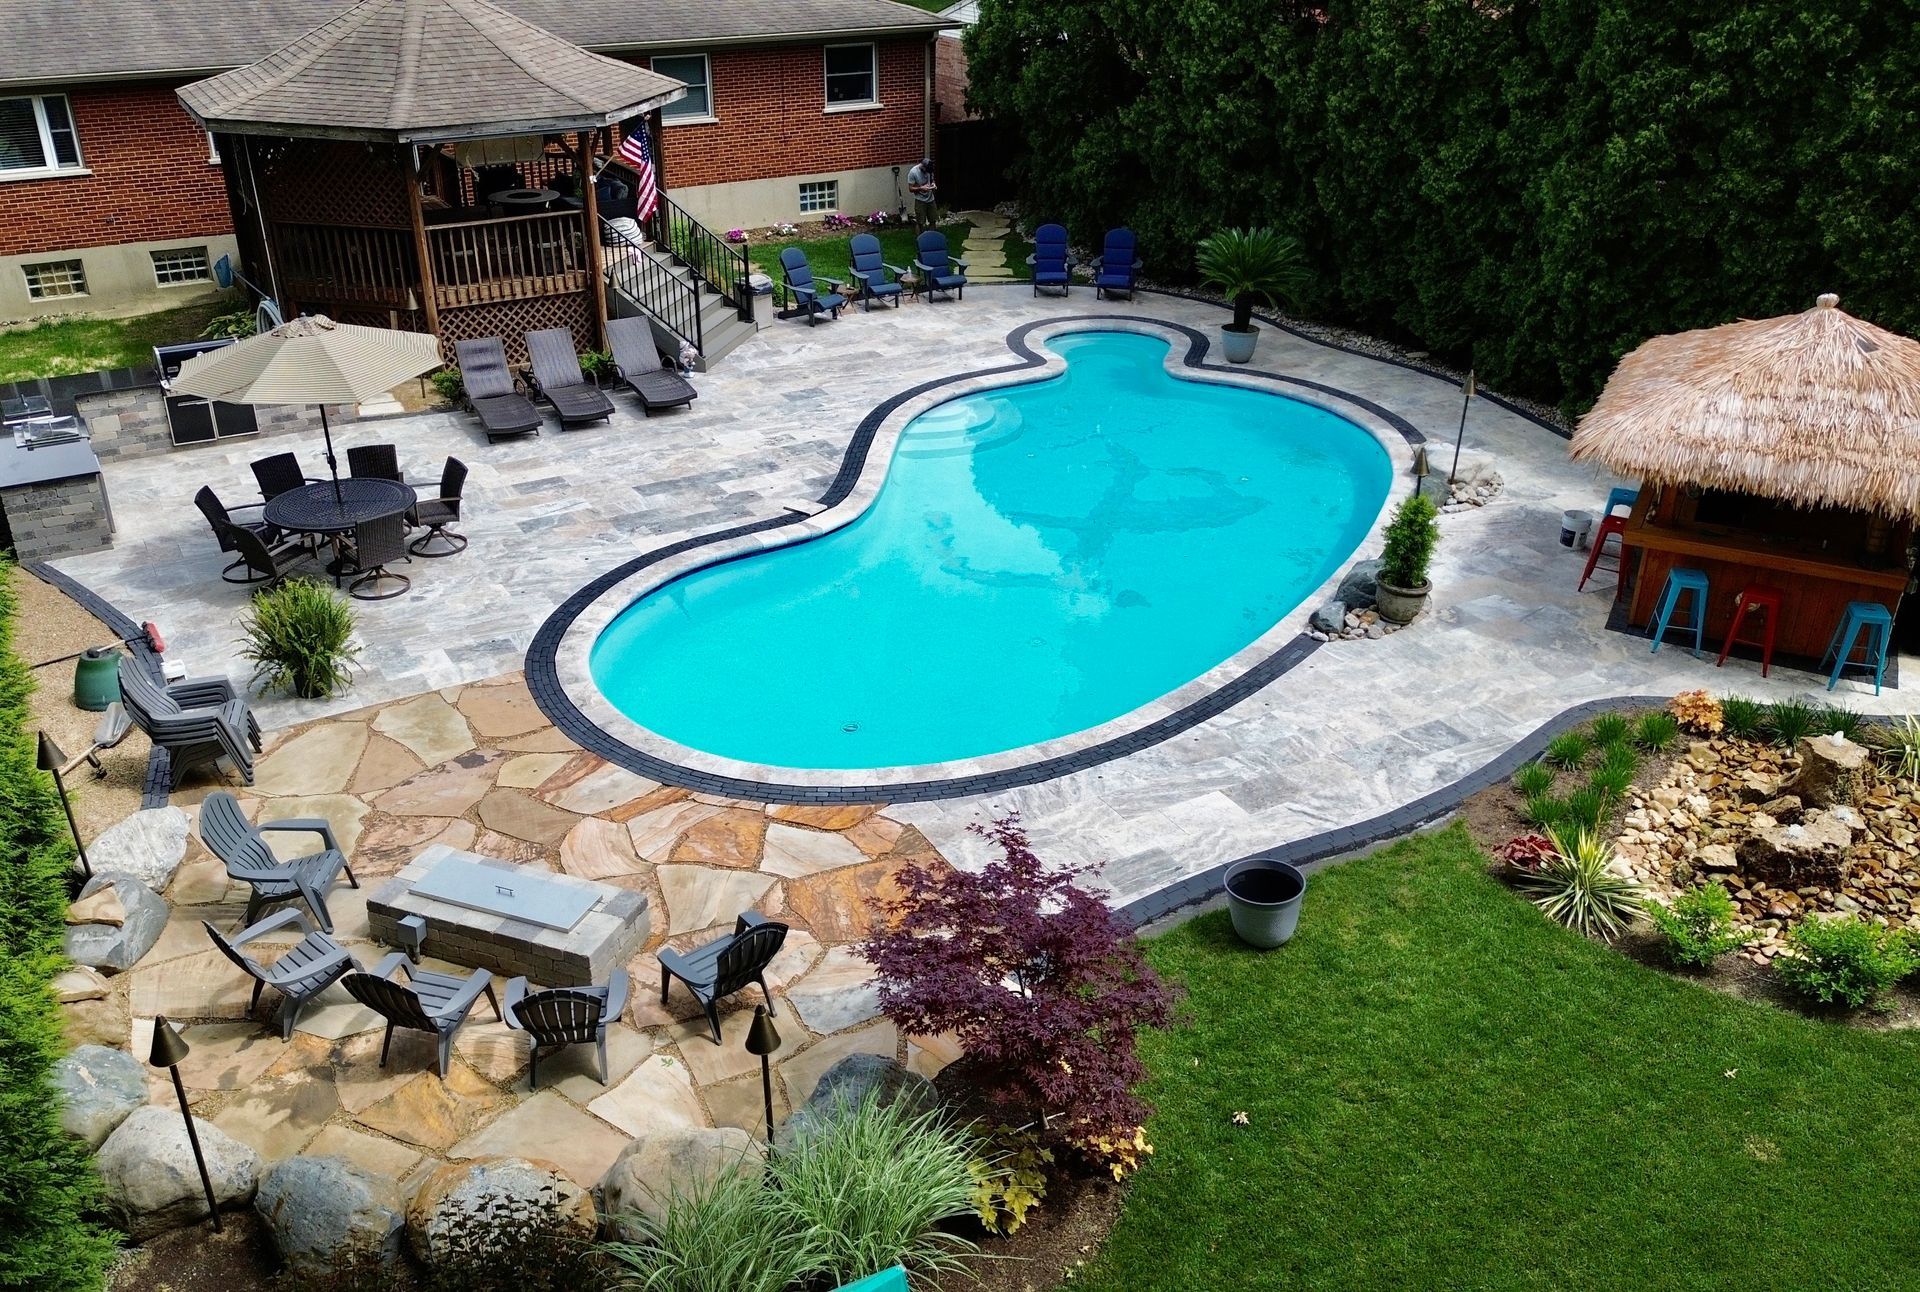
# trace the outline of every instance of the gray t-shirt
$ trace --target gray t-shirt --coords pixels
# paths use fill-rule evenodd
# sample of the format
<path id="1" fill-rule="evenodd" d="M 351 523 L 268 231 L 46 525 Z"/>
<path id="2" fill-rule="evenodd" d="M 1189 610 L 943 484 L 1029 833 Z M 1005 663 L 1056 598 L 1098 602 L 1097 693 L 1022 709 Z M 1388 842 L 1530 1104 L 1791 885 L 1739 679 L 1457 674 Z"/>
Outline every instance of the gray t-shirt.
<path id="1" fill-rule="evenodd" d="M 933 177 L 930 169 L 917 164 L 909 169 L 906 181 L 915 200 L 923 202 L 934 202 L 936 194 L 932 187 L 915 190 L 915 186 L 933 185 Z"/>

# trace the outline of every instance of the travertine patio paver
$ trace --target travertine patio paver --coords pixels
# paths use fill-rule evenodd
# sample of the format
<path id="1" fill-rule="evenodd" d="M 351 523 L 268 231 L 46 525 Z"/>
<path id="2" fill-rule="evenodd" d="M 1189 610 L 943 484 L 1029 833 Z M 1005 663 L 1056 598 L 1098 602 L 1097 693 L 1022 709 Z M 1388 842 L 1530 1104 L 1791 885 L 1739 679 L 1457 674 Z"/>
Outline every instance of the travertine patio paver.
<path id="1" fill-rule="evenodd" d="M 786 995 L 808 1028 L 817 1034 L 826 1035 L 852 1028 L 879 1015 L 879 999 L 874 968 L 850 946 L 836 946 L 827 951 L 820 964 L 799 982 L 787 988 Z"/>
<path id="2" fill-rule="evenodd" d="M 656 1053 L 637 1065 L 627 1077 L 588 1103 L 588 1111 L 635 1138 L 657 1129 L 708 1125 L 708 1119 L 696 1096 L 687 1065 L 670 1055 Z"/>
<path id="3" fill-rule="evenodd" d="M 555 1091 L 541 1090 L 452 1147 L 448 1156 L 457 1159 L 494 1154 L 541 1159 L 552 1163 L 582 1187 L 593 1188 L 629 1141 L 627 1135 L 579 1108 Z"/>
<path id="4" fill-rule="evenodd" d="M 454 706 L 435 694 L 426 694 L 383 709 L 373 723 L 374 730 L 390 737 L 401 744 L 428 766 L 439 764 L 473 747 L 473 738 L 465 719 Z"/>
<path id="5" fill-rule="evenodd" d="M 349 722 L 322 725 L 303 732 L 275 750 L 277 756 L 264 762 L 257 771 L 254 789 L 263 794 L 280 796 L 327 795 L 343 793 L 361 762 L 371 734 L 365 724 Z"/>

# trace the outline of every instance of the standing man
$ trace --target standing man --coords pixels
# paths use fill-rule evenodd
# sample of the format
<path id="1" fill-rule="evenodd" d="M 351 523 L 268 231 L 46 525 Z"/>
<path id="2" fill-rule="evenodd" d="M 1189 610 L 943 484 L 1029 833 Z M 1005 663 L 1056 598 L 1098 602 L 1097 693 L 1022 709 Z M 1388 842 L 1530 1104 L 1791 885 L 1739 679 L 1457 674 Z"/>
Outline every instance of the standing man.
<path id="1" fill-rule="evenodd" d="M 937 188 L 934 177 L 933 162 L 930 157 L 923 157 L 920 162 L 909 169 L 907 177 L 907 186 L 913 198 L 916 227 L 923 231 L 936 227 L 935 215 Z"/>

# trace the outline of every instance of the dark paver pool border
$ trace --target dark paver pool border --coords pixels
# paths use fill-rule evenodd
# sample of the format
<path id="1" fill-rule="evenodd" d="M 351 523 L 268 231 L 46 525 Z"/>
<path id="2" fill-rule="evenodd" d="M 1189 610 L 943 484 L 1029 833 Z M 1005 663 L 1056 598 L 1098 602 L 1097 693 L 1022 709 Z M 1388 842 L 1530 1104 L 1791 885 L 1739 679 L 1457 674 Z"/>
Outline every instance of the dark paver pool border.
<path id="1" fill-rule="evenodd" d="M 696 770 L 635 748 L 590 721 L 568 697 L 558 678 L 557 653 L 565 632 L 585 609 L 618 583 L 665 560 L 735 538 L 791 527 L 808 517 L 793 511 L 680 541 L 645 553 L 595 578 L 565 600 L 542 625 L 527 653 L 525 673 L 534 701 L 555 726 L 584 749 L 637 774 L 681 788 L 748 800 L 796 804 L 864 802 L 918 802 L 985 794 L 1038 783 L 1088 769 L 1158 744 L 1231 708 L 1309 657 L 1321 644 L 1300 633 L 1228 683 L 1174 713 L 1124 735 L 1069 753 L 998 771 L 892 784 L 813 785 L 755 780 Z M 938 377 L 894 394 L 871 410 L 857 426 L 834 479 L 818 501 L 827 508 L 845 501 L 857 485 L 881 426 L 898 408 L 918 396 L 974 378 L 1030 372 L 1044 367 L 1047 359 L 1027 341 L 1034 331 L 1078 324 L 1110 328 L 1121 316 L 1096 314 L 1052 317 L 1022 324 L 1007 334 L 1006 343 L 1019 362 Z M 1207 363 L 1210 342 L 1201 330 L 1155 318 L 1141 320 L 1184 336 L 1189 344 L 1180 364 L 1191 371 L 1250 374 L 1345 402 L 1384 421 L 1411 447 L 1427 442 L 1411 421 L 1360 395 L 1325 384 L 1252 366 Z M 756 552 L 715 559 L 713 566 L 760 554 Z"/>

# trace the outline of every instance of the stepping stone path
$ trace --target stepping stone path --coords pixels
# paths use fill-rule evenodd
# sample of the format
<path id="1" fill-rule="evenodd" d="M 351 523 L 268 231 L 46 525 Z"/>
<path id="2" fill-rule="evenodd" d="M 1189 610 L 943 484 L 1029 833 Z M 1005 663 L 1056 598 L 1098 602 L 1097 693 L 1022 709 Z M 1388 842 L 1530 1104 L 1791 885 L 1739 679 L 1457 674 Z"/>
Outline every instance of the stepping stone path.
<path id="1" fill-rule="evenodd" d="M 966 220 L 970 226 L 959 257 L 969 262 L 968 282 L 1014 282 L 1024 280 L 1004 265 L 1007 252 L 1005 241 L 1011 231 L 1007 217 L 992 212 L 978 211 L 956 212 L 957 218 Z"/>
<path id="2" fill-rule="evenodd" d="M 728 932 L 740 911 L 753 908 L 791 926 L 785 946 L 767 970 L 782 1039 L 773 1064 L 776 1116 L 801 1108 L 831 1070 L 847 1062 L 932 1075 L 958 1054 L 939 1038 L 906 1037 L 879 1014 L 871 970 L 852 947 L 872 928 L 871 899 L 895 896 L 901 868 L 947 864 L 918 831 L 886 815 L 884 804 L 769 805 L 694 794 L 635 775 L 579 749 L 544 721 L 518 672 L 272 733 L 253 787 L 235 790 L 250 818 L 327 817 L 366 888 L 336 884 L 326 895 L 339 941 L 364 965 L 387 953 L 368 933 L 365 893 L 436 842 L 645 893 L 654 912 L 650 941 L 626 965 L 634 983 L 624 1018 L 609 1030 L 609 1079 L 601 1084 L 593 1046 L 575 1046 L 542 1060 L 540 1089 L 530 1090 L 525 1035 L 503 1027 L 483 1000 L 457 1041 L 448 1078 L 436 1075 L 431 1038 L 398 1032 L 387 1067 L 380 1067 L 381 1020 L 335 985 L 304 1009 L 291 1041 L 280 1041 L 272 992 L 248 1015 L 249 981 L 208 943 L 200 921 L 237 931 L 248 894 L 183 826 L 178 808 L 140 814 L 123 832 L 153 858 L 157 894 L 125 874 L 95 881 L 99 910 L 80 908 L 68 938 L 95 948 L 102 971 L 72 969 L 59 983 L 70 1041 L 114 1047 L 89 1054 L 125 1074 L 119 1104 L 75 1132 L 115 1149 L 114 1209 L 143 1234 L 192 1221 L 195 1196 L 169 1166 L 154 1197 L 133 1182 L 155 1164 L 126 1134 L 113 1145 L 113 1120 L 182 1126 L 169 1091 L 140 1068 L 158 1013 L 183 1026 L 193 1051 L 181 1071 L 201 1134 L 218 1138 L 232 1178 L 220 1181 L 224 1206 L 244 1204 L 258 1172 L 273 1172 L 261 1209 L 286 1219 L 285 1196 L 337 1178 L 389 1180 L 417 1210 L 424 1181 L 448 1196 L 473 1183 L 461 1161 L 501 1164 L 481 1174 L 557 1176 L 581 1202 L 618 1164 L 673 1162 L 690 1176 L 764 1134 L 758 1061 L 743 1048 L 758 988 L 723 1003 L 719 1046 L 691 996 L 678 985 L 661 1001 L 656 950 L 697 946 Z M 355 1186 L 313 1231 L 285 1235 L 295 1262 L 317 1267 L 333 1234 L 388 1235 L 395 1223 L 395 1197 Z M 978 265 L 999 264 L 1007 221 L 981 214 L 967 248 Z M 292 928 L 249 947 L 271 960 L 299 936 Z M 429 937 L 424 964 L 447 972 L 459 967 L 437 960 Z M 289 835 L 284 845 L 303 852 L 313 840 Z M 75 1071 L 75 1089 L 100 1084 Z"/>

